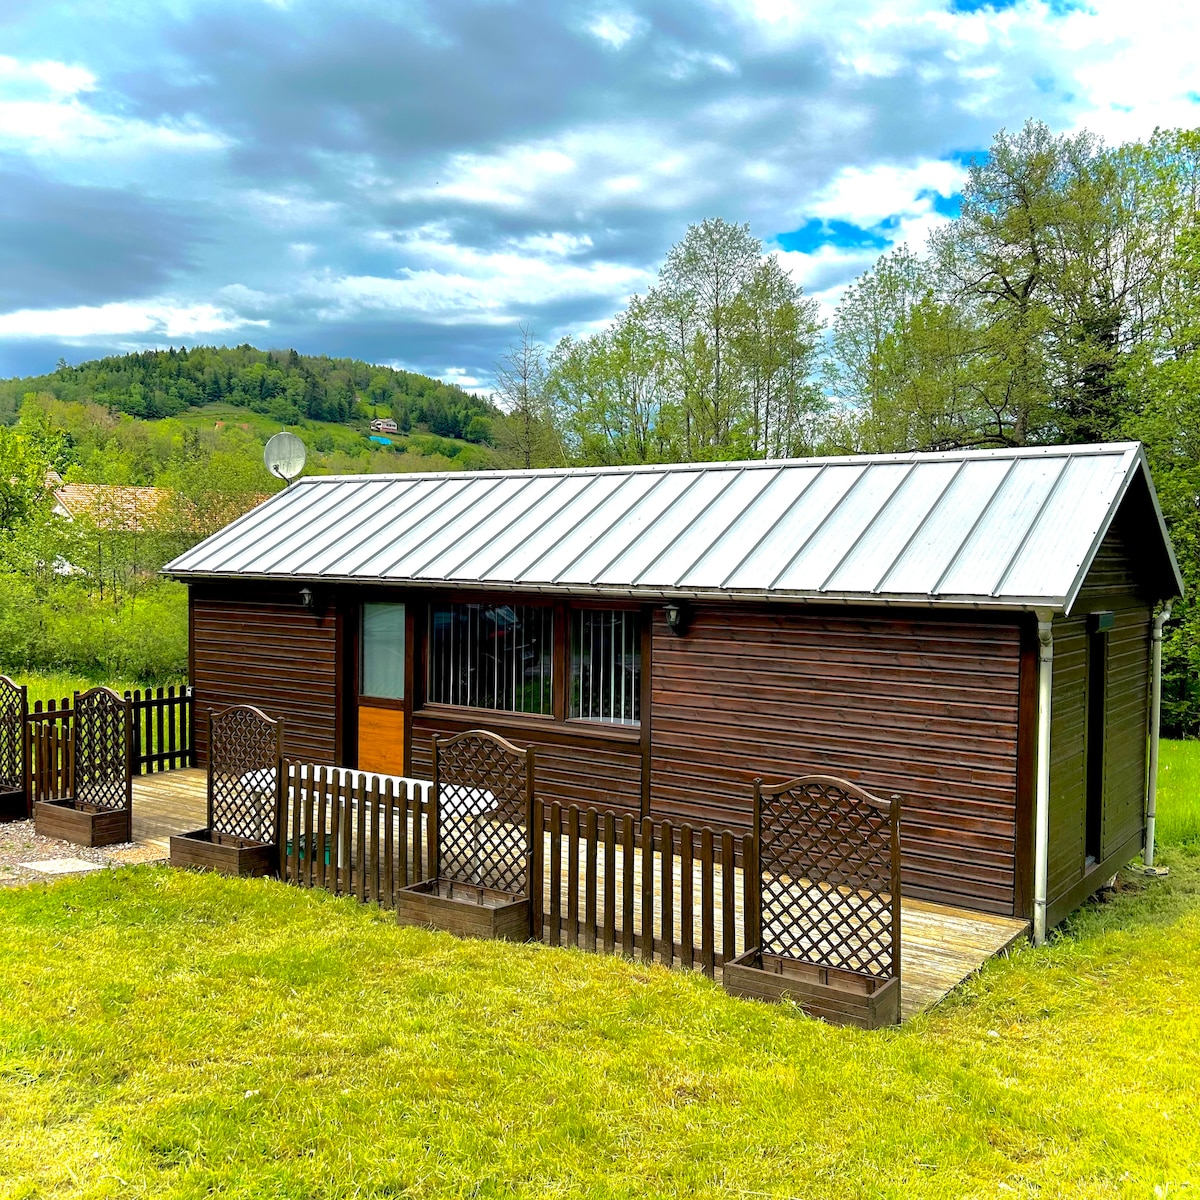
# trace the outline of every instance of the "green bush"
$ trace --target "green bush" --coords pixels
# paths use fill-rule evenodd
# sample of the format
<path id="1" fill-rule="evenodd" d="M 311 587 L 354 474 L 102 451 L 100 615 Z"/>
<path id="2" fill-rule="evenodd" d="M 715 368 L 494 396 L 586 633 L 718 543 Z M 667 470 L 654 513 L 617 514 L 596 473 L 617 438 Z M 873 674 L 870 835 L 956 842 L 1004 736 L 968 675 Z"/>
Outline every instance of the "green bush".
<path id="1" fill-rule="evenodd" d="M 136 679 L 150 683 L 170 683 L 186 676 L 188 647 L 187 593 L 184 584 L 158 580 L 116 602 L 92 596 L 83 584 L 60 583 L 41 595 L 31 582 L 13 574 L 0 578 L 0 669 L 10 674 L 31 671 L 66 671 L 101 682 L 113 679 Z"/>

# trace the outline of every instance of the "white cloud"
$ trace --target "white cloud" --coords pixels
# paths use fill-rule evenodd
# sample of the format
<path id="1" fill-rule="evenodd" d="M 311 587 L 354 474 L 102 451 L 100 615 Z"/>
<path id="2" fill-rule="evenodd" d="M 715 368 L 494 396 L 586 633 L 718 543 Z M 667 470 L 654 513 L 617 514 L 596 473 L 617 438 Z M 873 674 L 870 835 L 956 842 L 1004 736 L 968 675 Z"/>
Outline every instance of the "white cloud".
<path id="1" fill-rule="evenodd" d="M 166 119 L 156 122 L 114 115 L 94 103 L 104 95 L 95 75 L 83 67 L 47 60 L 28 63 L 0 55 L 0 149 L 16 150 L 41 159 L 72 157 L 109 158 L 113 156 L 165 150 L 211 152 L 233 144 L 230 139 L 188 117 Z"/>
<path id="2" fill-rule="evenodd" d="M 621 50 L 632 40 L 644 33 L 649 24 L 644 19 L 633 13 L 626 10 L 608 10 L 595 14 L 585 25 L 586 30 L 594 37 L 611 49 Z"/>
<path id="3" fill-rule="evenodd" d="M 52 60 L 42 60 L 25 63 L 9 56 L 0 55 L 0 90 L 35 87 L 63 96 L 69 96 L 96 89 L 96 77 L 85 68 Z"/>
<path id="4" fill-rule="evenodd" d="M 922 216 L 932 210 L 932 200 L 922 193 L 935 192 L 947 198 L 961 189 L 967 169 L 958 163 L 932 159 L 909 166 L 879 164 L 864 168 L 854 167 L 843 169 L 805 208 L 809 215 L 828 220 L 839 220 L 870 228 L 890 218 Z"/>
<path id="5" fill-rule="evenodd" d="M 103 305 L 53 309 L 25 309 L 0 315 L 0 338 L 51 338 L 68 341 L 120 336 L 155 335 L 173 338 L 189 338 L 232 330 L 244 326 L 268 326 L 267 320 L 247 320 L 228 309 L 206 303 L 190 304 L 161 300 L 144 302 L 116 302 Z"/>

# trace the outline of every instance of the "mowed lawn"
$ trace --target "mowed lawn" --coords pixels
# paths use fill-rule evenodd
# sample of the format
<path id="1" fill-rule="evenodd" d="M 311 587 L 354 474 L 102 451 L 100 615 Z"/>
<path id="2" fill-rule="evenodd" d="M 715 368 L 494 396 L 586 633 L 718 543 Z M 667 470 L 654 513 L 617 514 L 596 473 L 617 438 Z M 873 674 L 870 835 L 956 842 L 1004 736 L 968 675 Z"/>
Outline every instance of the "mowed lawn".
<path id="1" fill-rule="evenodd" d="M 1047 945 L 993 963 L 939 1007 L 899 1029 L 871 1033 L 830 1028 L 793 1010 L 731 999 L 702 977 L 573 951 L 476 943 L 404 928 L 371 907 L 279 885 L 143 867 L 0 894 L 0 1197 L 703 1196 L 1188 1196 L 1200 1188 L 1200 850 L 1174 845 L 1159 855 L 1172 874 L 1155 882 L 1127 876 L 1111 901 L 1089 904 Z"/>

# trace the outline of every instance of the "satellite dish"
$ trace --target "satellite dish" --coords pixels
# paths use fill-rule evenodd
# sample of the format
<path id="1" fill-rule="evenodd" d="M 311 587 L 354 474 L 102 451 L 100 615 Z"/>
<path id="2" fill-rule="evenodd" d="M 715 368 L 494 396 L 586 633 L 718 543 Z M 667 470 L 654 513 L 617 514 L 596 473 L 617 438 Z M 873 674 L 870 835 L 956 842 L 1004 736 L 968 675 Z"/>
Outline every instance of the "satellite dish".
<path id="1" fill-rule="evenodd" d="M 306 459 L 306 449 L 302 440 L 294 434 L 285 431 L 274 434 L 267 442 L 264 449 L 264 464 L 272 475 L 290 482 L 300 474 L 304 467 Z"/>

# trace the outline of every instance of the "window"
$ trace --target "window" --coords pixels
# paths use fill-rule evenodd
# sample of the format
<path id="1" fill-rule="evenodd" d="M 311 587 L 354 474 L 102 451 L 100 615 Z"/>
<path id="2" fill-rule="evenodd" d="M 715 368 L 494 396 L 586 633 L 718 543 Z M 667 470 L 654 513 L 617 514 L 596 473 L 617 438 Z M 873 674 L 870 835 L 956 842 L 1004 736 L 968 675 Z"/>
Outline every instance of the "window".
<path id="1" fill-rule="evenodd" d="M 428 700 L 433 703 L 492 709 L 501 711 L 551 715 L 552 708 L 553 611 L 546 606 L 523 605 L 448 604 L 430 606 Z"/>
<path id="2" fill-rule="evenodd" d="M 362 627 L 360 673 L 360 694 L 371 698 L 402 700 L 405 694 L 405 608 L 404 604 L 368 603 L 362 606 Z"/>
<path id="3" fill-rule="evenodd" d="M 571 669 L 569 699 L 571 717 L 590 720 L 632 725 L 640 722 L 640 687 L 641 679 L 639 614 L 635 612 L 581 609 L 572 613 Z"/>

